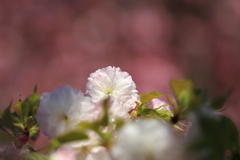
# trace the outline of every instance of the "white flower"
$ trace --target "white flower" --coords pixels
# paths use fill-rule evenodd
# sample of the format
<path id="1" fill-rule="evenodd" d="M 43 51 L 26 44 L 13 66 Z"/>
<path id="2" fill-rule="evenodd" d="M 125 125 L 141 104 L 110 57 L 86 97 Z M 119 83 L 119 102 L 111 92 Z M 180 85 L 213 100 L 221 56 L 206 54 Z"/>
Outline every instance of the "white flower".
<path id="1" fill-rule="evenodd" d="M 114 160 L 149 160 L 147 159 L 156 160 L 162 159 L 165 160 L 177 160 L 179 156 L 176 151 L 176 147 L 175 138 L 170 128 L 165 124 L 160 121 L 153 119 L 142 120 L 137 123 L 130 123 L 125 125 L 119 132 L 118 137 L 111 151 Z"/>
<path id="2" fill-rule="evenodd" d="M 97 117 L 98 111 L 95 106 L 91 101 L 91 98 L 87 97 L 80 91 L 71 88 L 71 87 L 67 85 L 63 88 L 55 88 L 56 92 L 48 92 L 43 94 L 40 100 L 40 105 L 37 111 L 36 118 L 39 124 L 41 131 L 47 136 L 51 138 L 57 135 L 62 134 L 75 128 L 76 124 L 82 121 L 94 121 Z"/>
<path id="3" fill-rule="evenodd" d="M 132 77 L 126 72 L 120 71 L 122 70 L 118 67 L 119 68 L 109 66 L 105 68 L 99 69 L 95 72 L 90 74 L 90 76 L 88 79 L 87 87 L 87 91 L 86 92 L 92 97 L 94 102 L 97 102 L 101 100 L 106 98 L 109 95 L 111 95 L 118 100 L 125 103 L 126 102 L 130 99 L 132 99 L 132 95 L 137 93 L 136 86 L 132 79 Z"/>
<path id="4" fill-rule="evenodd" d="M 121 114 L 125 115 L 132 109 L 136 106 L 135 102 L 139 100 L 138 91 L 136 90 L 136 86 L 132 79 L 132 77 L 126 72 L 121 71 L 121 69 L 119 68 L 109 66 L 109 67 L 104 68 L 100 69 L 93 73 L 91 73 L 86 86 L 86 93 L 90 95 L 94 103 L 100 102 L 104 99 L 106 99 L 109 95 L 111 100 L 110 104 L 111 110 L 110 112 L 114 118 L 117 115 L 121 117 Z"/>

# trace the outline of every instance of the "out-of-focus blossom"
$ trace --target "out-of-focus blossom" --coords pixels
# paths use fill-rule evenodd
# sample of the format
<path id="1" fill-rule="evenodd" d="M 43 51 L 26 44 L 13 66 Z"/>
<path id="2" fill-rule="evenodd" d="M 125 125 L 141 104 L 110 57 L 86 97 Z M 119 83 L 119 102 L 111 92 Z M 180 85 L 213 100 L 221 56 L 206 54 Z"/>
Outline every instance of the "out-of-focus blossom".
<path id="1" fill-rule="evenodd" d="M 109 157 L 109 153 L 105 147 L 101 146 L 99 146 L 100 142 L 100 137 L 93 131 L 88 131 L 87 134 L 89 138 L 90 139 L 80 141 L 70 142 L 63 145 L 55 152 L 52 155 L 52 159 L 50 160 L 55 160 L 54 157 L 57 160 L 59 160 L 57 158 L 67 159 L 69 158 L 71 160 L 95 160 L 111 160 Z"/>
<path id="2" fill-rule="evenodd" d="M 98 111 L 95 106 L 91 101 L 91 98 L 87 97 L 80 91 L 71 88 L 71 87 L 67 85 L 63 88 L 55 88 L 56 92 L 49 92 L 43 94 L 40 100 L 40 105 L 37 112 L 36 118 L 39 124 L 41 130 L 46 136 L 51 137 L 61 134 L 74 129 L 76 124 L 82 121 L 94 121 L 97 117 Z"/>
<path id="3" fill-rule="evenodd" d="M 89 150 L 86 149 L 85 152 L 82 152 L 78 150 L 65 145 L 66 146 L 63 146 L 58 149 L 50 155 L 50 160 L 111 160 L 109 153 L 105 147 L 99 146 L 93 148 Z"/>
<path id="4" fill-rule="evenodd" d="M 166 160 L 177 160 L 180 158 L 177 150 L 176 149 L 176 143 L 175 138 L 170 128 L 165 124 L 160 121 L 153 119 L 140 120 L 142 121 L 135 123 L 130 123 L 124 126 L 119 132 L 118 137 L 111 151 L 114 160 L 150 160 L 148 159 L 155 160 L 163 159 Z"/>
<path id="5" fill-rule="evenodd" d="M 101 146 L 97 146 L 97 147 L 92 148 L 89 155 L 87 156 L 86 160 L 112 160 L 109 154 L 109 153 L 105 147 Z"/>
<path id="6" fill-rule="evenodd" d="M 0 160 L 23 160 L 23 158 L 19 157 L 19 155 L 21 151 L 22 150 L 17 149 L 10 143 L 4 143 L 0 142 Z"/>
<path id="7" fill-rule="evenodd" d="M 100 143 L 101 138 L 98 135 L 98 134 L 93 131 L 89 130 L 86 134 L 88 135 L 88 139 L 80 141 L 71 142 L 63 145 L 64 146 L 69 147 L 67 148 L 72 148 L 75 152 L 75 153 L 78 158 L 78 160 L 86 160 L 87 157 L 90 153 L 91 155 L 91 150 L 95 147 L 99 145 Z"/>
<path id="8" fill-rule="evenodd" d="M 132 79 L 132 77 L 126 72 L 120 71 L 122 70 L 118 67 L 114 67 L 108 66 L 110 67 L 103 68 L 98 70 L 90 75 L 89 79 L 88 77 L 87 89 L 86 93 L 89 94 L 92 98 L 93 102 L 97 103 L 110 96 L 110 112 L 111 116 L 116 117 L 123 117 L 121 118 L 129 117 L 128 112 L 128 111 L 132 109 L 136 106 L 135 102 L 139 100 L 138 91 L 136 90 L 136 86 Z"/>
<path id="9" fill-rule="evenodd" d="M 49 159 L 52 160 L 77 160 L 77 155 L 75 151 L 73 149 L 69 147 L 64 146 L 62 147 L 61 147 L 56 151 L 49 156 Z"/>
<path id="10" fill-rule="evenodd" d="M 170 110 L 170 106 L 168 104 L 161 100 L 157 98 L 153 99 L 149 102 L 149 108 L 154 109 L 154 108 L 158 108 L 161 110 Z M 162 106 L 164 106 L 160 108 L 158 107 Z"/>
<path id="11" fill-rule="evenodd" d="M 127 120 L 131 118 L 130 114 L 129 113 L 130 109 L 131 111 L 132 106 L 135 106 L 136 104 L 134 99 L 131 99 L 133 100 L 128 102 L 130 103 L 122 103 L 117 100 L 112 96 L 110 94 L 109 99 L 109 104 L 108 102 L 109 108 L 109 117 L 111 121 L 115 121 L 116 118 L 119 118 Z M 96 107 L 100 109 L 99 110 L 103 111 L 102 109 L 103 101 L 99 101 L 101 102 L 96 103 Z"/>

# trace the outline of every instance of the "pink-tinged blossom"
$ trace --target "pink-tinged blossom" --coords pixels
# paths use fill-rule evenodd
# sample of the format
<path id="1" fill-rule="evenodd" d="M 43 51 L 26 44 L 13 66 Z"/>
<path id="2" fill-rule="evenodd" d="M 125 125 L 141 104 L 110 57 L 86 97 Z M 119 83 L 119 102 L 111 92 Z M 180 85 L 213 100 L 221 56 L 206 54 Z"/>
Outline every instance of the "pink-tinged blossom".
<path id="1" fill-rule="evenodd" d="M 98 116 L 98 111 L 95 106 L 91 101 L 91 97 L 85 97 L 83 93 L 79 90 L 73 89 L 69 86 L 67 84 L 64 88 L 60 88 L 56 87 L 54 92 L 48 92 L 43 94 L 40 100 L 40 105 L 37 111 L 36 117 L 38 124 L 39 122 L 40 129 L 45 135 L 51 138 L 57 135 L 62 134 L 71 130 L 75 128 L 76 124 L 82 121 L 91 121 L 95 120 Z"/>
<path id="2" fill-rule="evenodd" d="M 132 77 L 126 72 L 120 71 L 122 70 L 118 67 L 112 67 L 110 66 L 105 68 L 99 69 L 95 72 L 90 74 L 90 77 L 88 78 L 88 82 L 86 86 L 86 93 L 90 95 L 92 98 L 93 102 L 98 103 L 110 96 L 110 116 L 115 117 L 120 117 L 124 118 L 125 116 L 129 117 L 127 114 L 129 110 L 133 109 L 136 105 L 134 102 L 139 101 L 139 97 L 138 92 L 136 89 L 136 86 L 132 79 Z"/>
<path id="3" fill-rule="evenodd" d="M 170 110 L 170 106 L 165 102 L 157 98 L 153 99 L 149 102 L 149 108 L 154 109 L 155 108 L 159 108 L 159 110 Z"/>
<path id="4" fill-rule="evenodd" d="M 145 119 L 140 121 L 136 123 L 130 123 L 123 126 L 117 135 L 117 139 L 111 150 L 111 154 L 114 160 L 149 160 L 147 159 L 156 160 L 162 159 L 165 160 L 176 160 L 180 159 L 180 157 L 176 147 L 176 140 L 172 131 L 170 127 L 158 120 L 154 119 Z"/>

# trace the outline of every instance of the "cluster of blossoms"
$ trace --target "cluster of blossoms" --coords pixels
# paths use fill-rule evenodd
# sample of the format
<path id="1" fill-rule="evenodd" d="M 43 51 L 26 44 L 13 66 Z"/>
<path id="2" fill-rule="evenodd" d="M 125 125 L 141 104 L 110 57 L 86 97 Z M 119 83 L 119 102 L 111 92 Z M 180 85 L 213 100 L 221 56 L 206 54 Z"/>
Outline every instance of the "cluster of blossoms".
<path id="1" fill-rule="evenodd" d="M 56 88 L 54 92 L 44 93 L 40 100 L 40 105 L 37 111 L 36 118 L 42 133 L 51 139 L 60 135 L 63 135 L 71 131 L 74 131 L 81 122 L 86 122 L 93 123 L 98 121 L 104 114 L 104 110 L 102 106 L 105 100 L 108 99 L 108 120 L 113 127 L 114 123 L 117 119 L 121 119 L 126 123 L 119 131 L 112 131 L 116 128 L 107 126 L 101 129 L 104 133 L 109 132 L 113 133 L 114 139 L 110 147 L 101 144 L 101 137 L 95 132 L 91 130 L 86 131 L 88 138 L 87 140 L 77 141 L 64 144 L 49 156 L 53 160 L 69 159 L 72 160 L 78 159 L 83 160 L 136 160 L 134 159 L 142 160 L 153 159 L 151 160 L 164 159 L 178 159 L 172 155 L 176 155 L 170 153 L 175 146 L 175 138 L 169 126 L 161 121 L 153 119 L 139 119 L 137 122 L 132 120 L 132 111 L 136 109 L 137 105 L 141 103 L 139 95 L 135 84 L 130 75 L 119 68 L 109 66 L 98 70 L 91 74 L 86 85 L 86 91 L 84 94 L 82 91 L 74 89 L 67 85 L 63 88 Z M 168 105 L 158 99 L 152 99 L 149 103 L 149 109 L 170 110 Z"/>
<path id="2" fill-rule="evenodd" d="M 44 93 L 40 98 L 37 93 L 37 87 L 35 87 L 33 93 L 23 100 L 19 99 L 18 103 L 14 105 L 12 110 L 12 103 L 6 108 L 0 111 L 0 159 L 6 160 L 10 159 L 43 160 L 87 160 L 181 160 L 185 159 L 194 160 L 235 160 L 240 158 L 240 148 L 239 133 L 237 128 L 230 118 L 220 113 L 228 96 L 233 92 L 234 87 L 230 88 L 227 92 L 213 100 L 209 99 L 206 91 L 194 86 L 192 80 L 188 79 L 173 79 L 169 83 L 174 96 L 166 94 L 162 95 L 158 91 L 154 91 L 147 93 L 139 94 L 133 81 L 130 75 L 119 68 L 113 67 L 106 67 L 96 71 L 89 76 L 85 92 L 73 88 L 68 85 L 62 88 L 56 87 L 55 92 Z M 49 138 L 50 142 L 48 145 L 37 151 L 33 145 L 38 136 L 40 131 Z M 158 98 L 162 96 L 166 97 L 166 103 Z M 44 150 L 45 154 L 38 153 L 40 150 Z"/>

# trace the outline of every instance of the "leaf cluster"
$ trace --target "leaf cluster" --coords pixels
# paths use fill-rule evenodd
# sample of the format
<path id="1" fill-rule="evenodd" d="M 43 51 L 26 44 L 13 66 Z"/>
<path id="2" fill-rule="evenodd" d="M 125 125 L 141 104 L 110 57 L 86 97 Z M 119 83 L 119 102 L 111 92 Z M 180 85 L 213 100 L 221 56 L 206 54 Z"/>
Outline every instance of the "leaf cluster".
<path id="1" fill-rule="evenodd" d="M 169 103 L 173 106 L 175 111 L 173 116 L 172 121 L 175 125 L 181 120 L 187 120 L 192 123 L 186 139 L 185 145 L 191 159 L 194 160 L 209 160 L 234 159 L 234 157 L 239 157 L 240 154 L 239 133 L 237 128 L 230 118 L 224 116 L 221 112 L 227 99 L 235 89 L 232 87 L 227 91 L 223 94 L 213 100 L 208 98 L 208 92 L 194 87 L 192 80 L 183 80 L 177 79 L 171 81 L 170 85 L 173 91 L 175 97 L 167 97 Z"/>
<path id="2" fill-rule="evenodd" d="M 23 101 L 20 98 L 18 103 L 14 105 L 13 106 L 13 112 L 11 112 L 12 105 L 12 101 L 5 109 L 0 112 L 0 128 L 1 132 L 0 133 L 0 137 L 3 137 L 7 135 L 11 137 L 12 141 L 19 135 L 26 135 L 32 139 L 33 141 L 37 138 L 39 131 L 38 124 L 35 118 L 36 112 L 39 105 L 40 98 L 37 94 L 37 87 L 35 87 L 33 93 L 30 95 Z"/>

